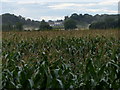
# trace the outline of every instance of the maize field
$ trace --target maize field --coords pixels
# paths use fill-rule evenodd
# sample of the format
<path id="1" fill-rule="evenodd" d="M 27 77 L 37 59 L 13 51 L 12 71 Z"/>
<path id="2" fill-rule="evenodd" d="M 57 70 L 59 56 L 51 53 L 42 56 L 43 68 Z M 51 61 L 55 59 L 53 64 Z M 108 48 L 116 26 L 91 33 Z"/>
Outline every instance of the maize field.
<path id="1" fill-rule="evenodd" d="M 98 89 L 102 90 L 107 89 L 112 89 L 116 90 L 120 89 L 120 42 L 119 38 L 112 37 L 98 36 L 90 37 L 92 36 L 76 37 L 74 36 L 70 37 L 58 36 L 50 38 L 41 36 L 35 37 L 23 38 L 15 33 L 10 33 L 9 32 L 8 37 L 2 39 L 2 88 L 4 89 L 8 89 L 13 88 L 18 89 L 22 88 L 27 89 L 34 89 L 38 88 L 42 89 L 53 88 L 61 88 L 65 89 L 74 88 L 79 88 L 83 90 L 91 90 Z M 34 36 L 34 31 L 33 34 Z"/>

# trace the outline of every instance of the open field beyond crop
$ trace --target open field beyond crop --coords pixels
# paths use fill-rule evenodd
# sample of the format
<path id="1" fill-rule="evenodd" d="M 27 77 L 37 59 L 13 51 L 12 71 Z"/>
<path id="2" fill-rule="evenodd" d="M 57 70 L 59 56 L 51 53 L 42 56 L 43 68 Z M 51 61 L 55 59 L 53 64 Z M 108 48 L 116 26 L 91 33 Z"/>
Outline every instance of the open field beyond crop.
<path id="1" fill-rule="evenodd" d="M 120 38 L 120 34 L 119 36 L 120 32 L 120 30 L 75 30 L 67 31 L 63 30 L 61 31 L 38 31 L 40 32 L 36 31 L 32 31 L 20 32 L 2 32 L 2 37 L 5 38 L 9 38 L 13 37 L 13 33 L 15 36 L 15 34 L 21 38 L 27 38 L 25 37 L 29 38 L 46 37 L 51 38 L 59 36 L 66 37 L 78 37 L 93 36 L 91 37 L 98 36 L 113 37 L 115 37 Z"/>
<path id="2" fill-rule="evenodd" d="M 83 31 L 44 31 L 36 32 L 38 31 L 30 32 L 3 32 L 2 35 L 2 84 L 4 89 L 7 88 L 25 88 L 23 89 L 32 88 L 79 88 L 85 90 L 89 89 L 90 90 L 97 89 L 99 88 L 100 90 L 107 89 L 116 89 L 114 90 L 120 89 L 120 37 L 119 35 L 120 31 L 118 30 L 95 30 L 87 31 L 89 30 L 85 30 Z"/>

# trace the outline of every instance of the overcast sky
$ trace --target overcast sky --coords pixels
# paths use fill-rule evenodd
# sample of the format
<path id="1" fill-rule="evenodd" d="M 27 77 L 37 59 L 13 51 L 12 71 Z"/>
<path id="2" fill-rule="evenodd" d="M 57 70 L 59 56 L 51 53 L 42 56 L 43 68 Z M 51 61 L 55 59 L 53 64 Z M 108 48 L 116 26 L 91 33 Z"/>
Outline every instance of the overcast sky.
<path id="1" fill-rule="evenodd" d="M 40 20 L 39 21 L 43 19 L 48 20 L 52 20 L 63 19 L 64 17 L 64 16 L 68 15 L 68 16 L 72 14 L 73 13 L 84 14 L 88 13 L 89 14 L 95 15 L 96 14 L 117 14 L 118 12 L 118 4 L 119 0 L 88 0 L 70 0 L 1 0 L 0 2 L 2 2 L 2 9 L 0 13 L 1 14 L 5 13 L 9 13 L 17 15 L 20 15 L 24 17 L 36 20 Z"/>

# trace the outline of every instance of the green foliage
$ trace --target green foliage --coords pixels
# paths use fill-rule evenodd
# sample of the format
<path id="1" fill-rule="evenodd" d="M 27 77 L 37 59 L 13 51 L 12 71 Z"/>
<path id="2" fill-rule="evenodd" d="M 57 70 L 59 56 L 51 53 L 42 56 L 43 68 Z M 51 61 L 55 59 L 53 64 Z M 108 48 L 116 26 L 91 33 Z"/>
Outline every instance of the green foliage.
<path id="1" fill-rule="evenodd" d="M 2 25 L 3 25 L 3 29 L 2 30 L 7 30 L 8 29 L 8 25 L 11 25 L 11 26 L 16 26 L 17 23 L 22 23 L 23 25 L 26 25 L 26 26 L 31 26 L 31 27 L 39 27 L 40 22 L 39 21 L 34 21 L 34 20 L 28 19 L 26 20 L 25 18 L 19 15 L 19 16 L 17 16 L 13 14 L 10 14 L 10 13 L 5 13 L 5 14 L 0 15 L 0 17 L 2 17 Z M 4 29 L 5 28 L 5 29 Z M 6 28 L 7 28 L 7 29 Z"/>
<path id="2" fill-rule="evenodd" d="M 68 18 L 70 19 L 66 19 L 64 22 L 64 26 L 65 30 L 68 30 L 78 28 L 76 26 L 76 22 L 72 19 Z"/>
<path id="3" fill-rule="evenodd" d="M 69 18 L 75 21 L 77 25 L 78 28 L 82 28 L 86 29 L 90 27 L 89 26 L 91 23 L 90 29 L 105 29 L 114 28 L 118 28 L 120 25 L 118 25 L 118 19 L 117 21 L 118 17 L 118 14 L 114 15 L 110 15 L 106 14 L 99 15 L 97 14 L 93 16 L 88 14 L 83 14 L 85 15 L 81 14 L 73 13 L 70 17 L 67 16 L 66 15 L 64 20 L 67 20 Z"/>
<path id="4" fill-rule="evenodd" d="M 13 30 L 13 26 L 10 24 L 2 24 L 2 30 L 6 31 L 9 30 Z"/>
<path id="5" fill-rule="evenodd" d="M 84 29 L 82 28 L 87 29 L 88 29 L 90 24 L 91 24 L 93 25 L 89 28 L 96 28 L 96 24 L 95 26 L 93 22 L 97 22 L 98 23 L 97 26 L 98 28 L 96 29 L 103 28 L 101 29 L 110 28 L 108 27 L 113 28 L 120 28 L 119 22 L 120 20 L 117 21 L 119 15 L 118 14 L 114 15 L 110 15 L 106 14 L 99 15 L 97 14 L 93 16 L 88 14 L 79 14 L 73 13 L 70 17 L 66 16 L 65 17 L 64 21 L 68 20 L 66 19 L 70 19 L 74 20 L 75 23 L 76 21 L 77 26 L 77 28 Z M 25 18 L 19 15 L 20 16 L 17 16 L 13 14 L 5 13 L 7 14 L 4 14 L 0 15 L 0 16 L 2 19 L 2 29 L 3 31 L 7 30 L 10 31 L 8 30 L 13 30 L 17 29 L 13 27 L 16 26 L 16 23 L 22 23 L 25 28 L 31 28 L 31 27 L 35 29 L 39 28 L 40 24 L 40 22 L 38 21 L 36 21 L 29 19 L 26 20 Z M 107 22 L 112 24 L 109 25 L 104 23 L 106 19 L 110 19 L 108 18 L 112 18 L 116 21 L 112 22 L 114 21 Z M 51 29 L 53 28 L 51 27 L 46 23 L 46 24 L 44 22 L 43 26 L 44 24 L 47 26 L 45 27 L 42 26 L 41 28 L 49 30 L 48 29 L 48 28 Z M 68 26 L 68 30 L 69 28 L 71 29 L 73 28 L 69 27 Z M 61 29 L 64 27 L 58 27 Z M 67 27 L 64 28 L 67 29 Z M 76 27 L 72 27 L 75 28 L 76 28 Z"/>
<path id="6" fill-rule="evenodd" d="M 44 21 L 46 20 L 42 20 L 39 27 L 39 30 L 51 30 L 53 28 L 46 22 Z"/>
<path id="7" fill-rule="evenodd" d="M 15 30 L 22 31 L 23 29 L 23 24 L 19 22 L 18 21 L 15 25 L 9 24 L 2 24 L 2 30 L 4 31 L 8 31 Z"/>
<path id="8" fill-rule="evenodd" d="M 19 39 L 19 37 L 15 35 L 13 35 L 13 39 L 4 39 L 3 37 L 3 42 L 2 53 L 3 57 L 2 62 L 3 62 L 2 71 L 2 81 L 3 89 L 7 89 L 14 88 L 18 89 L 21 88 L 28 89 L 41 88 L 45 89 L 50 88 L 79 88 L 84 90 L 88 89 L 91 90 L 95 89 L 99 89 L 103 90 L 104 89 L 116 89 L 116 90 L 120 89 L 120 64 L 119 60 L 120 58 L 120 42 L 119 40 L 114 38 L 96 37 L 92 38 L 93 37 L 83 37 L 79 38 L 73 37 L 68 38 L 62 37 L 58 37 L 50 39 L 46 37 L 37 38 Z"/>
<path id="9" fill-rule="evenodd" d="M 23 24 L 21 23 L 16 23 L 15 29 L 21 31 L 19 30 L 23 30 Z"/>
<path id="10" fill-rule="evenodd" d="M 92 23 L 89 28 L 92 29 L 112 29 L 119 28 L 119 27 L 118 23 L 119 24 L 118 20 L 115 20 L 114 18 L 106 18 L 104 21 Z"/>

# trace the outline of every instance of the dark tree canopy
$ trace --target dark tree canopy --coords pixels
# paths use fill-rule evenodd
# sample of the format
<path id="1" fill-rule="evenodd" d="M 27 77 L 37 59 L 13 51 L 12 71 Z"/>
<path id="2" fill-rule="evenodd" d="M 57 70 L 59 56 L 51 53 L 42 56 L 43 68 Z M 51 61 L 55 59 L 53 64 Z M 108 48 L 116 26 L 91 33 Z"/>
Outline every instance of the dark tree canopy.
<path id="1" fill-rule="evenodd" d="M 67 16 L 66 15 L 64 20 L 66 20 L 70 17 Z"/>
<path id="2" fill-rule="evenodd" d="M 21 30 L 23 30 L 23 24 L 21 23 L 16 23 L 16 24 L 15 28 L 20 31 Z M 14 29 L 14 26 L 13 27 Z"/>
<path id="3" fill-rule="evenodd" d="M 76 20 L 77 20 L 79 19 L 79 15 L 75 13 L 71 15 L 70 18 Z"/>
<path id="4" fill-rule="evenodd" d="M 119 22 L 117 18 L 117 20 L 114 20 L 114 18 L 106 18 L 104 21 L 92 23 L 89 27 L 91 29 L 112 29 L 119 28 L 119 24 L 118 26 Z"/>
<path id="5" fill-rule="evenodd" d="M 108 27 L 113 28 L 115 28 L 119 26 L 120 27 L 118 24 L 119 23 L 119 19 L 117 23 L 118 15 L 117 14 L 113 15 L 115 14 L 111 15 L 107 14 L 103 14 L 101 15 L 97 14 L 93 16 L 89 14 L 81 14 L 73 13 L 72 15 L 68 17 L 67 15 L 64 20 L 66 21 L 68 18 L 74 20 L 76 22 L 77 26 L 77 28 L 85 28 L 83 29 L 89 28 L 89 24 L 91 29 L 91 26 L 93 28 L 97 28 L 98 26 L 98 30 L 99 28 L 104 29 L 106 28 L 107 30 Z M 95 24 L 97 23 L 97 27 Z"/>
<path id="6" fill-rule="evenodd" d="M 29 19 L 26 20 L 25 18 L 19 15 L 20 16 L 17 16 L 13 14 L 5 13 L 7 14 L 4 14 L 0 15 L 1 18 L 2 16 L 2 29 L 3 31 L 8 30 L 13 30 L 18 29 L 16 30 L 21 29 L 23 28 L 19 28 L 22 26 L 20 25 L 21 23 L 24 27 L 24 25 L 34 27 L 39 27 L 40 22 L 38 21 L 36 21 Z M 17 28 L 16 29 L 16 27 L 17 27 Z"/>
<path id="7" fill-rule="evenodd" d="M 46 20 L 42 20 L 39 27 L 39 30 L 51 30 L 53 28 L 46 22 L 44 21 Z"/>
<path id="8" fill-rule="evenodd" d="M 75 29 L 77 25 L 77 28 L 84 29 L 82 28 L 86 29 L 87 28 L 88 30 L 89 26 L 91 30 L 91 28 L 96 29 L 101 29 L 116 28 L 120 28 L 120 15 L 116 14 L 111 15 L 107 14 L 103 14 L 101 15 L 97 14 L 93 16 L 88 14 L 80 14 L 74 13 L 70 16 L 65 16 L 63 29 L 65 26 L 65 29 Z M 30 19 L 27 19 L 19 15 L 20 16 L 17 16 L 13 14 L 5 13 L 7 14 L 4 14 L 0 15 L 0 18 L 2 18 L 2 28 L 3 32 L 5 30 L 22 30 L 22 27 L 23 25 L 23 29 L 31 27 L 39 29 L 37 28 L 40 28 L 40 30 L 50 30 L 52 29 L 51 25 L 50 27 L 49 24 L 43 20 L 42 22 L 41 20 L 41 24 L 39 21 L 35 21 Z M 57 22 L 62 22 L 62 20 L 57 20 Z M 71 23 L 66 23 L 69 22 Z M 54 28 L 54 26 L 52 27 Z M 56 29 L 56 26 L 55 27 Z"/>
<path id="9" fill-rule="evenodd" d="M 69 18 L 70 19 L 65 20 L 64 22 L 64 26 L 65 30 L 72 29 L 73 29 L 77 28 L 76 23 L 74 20 Z"/>
<path id="10" fill-rule="evenodd" d="M 23 24 L 18 22 L 19 23 L 17 23 L 13 25 L 9 23 L 10 24 L 2 24 L 2 30 L 7 31 L 12 30 L 16 30 L 20 31 L 23 30 Z"/>
<path id="11" fill-rule="evenodd" d="M 118 16 L 118 27 L 120 30 L 120 13 Z"/>

